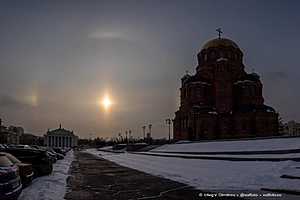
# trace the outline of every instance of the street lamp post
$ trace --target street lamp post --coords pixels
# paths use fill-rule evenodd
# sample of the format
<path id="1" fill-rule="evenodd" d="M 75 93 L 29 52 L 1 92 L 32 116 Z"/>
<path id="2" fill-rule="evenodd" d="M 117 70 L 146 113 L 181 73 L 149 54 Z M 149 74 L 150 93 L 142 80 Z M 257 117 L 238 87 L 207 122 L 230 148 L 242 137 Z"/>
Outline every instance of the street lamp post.
<path id="1" fill-rule="evenodd" d="M 168 131 L 169 135 L 169 144 L 171 140 L 171 126 L 172 120 L 168 118 L 167 120 L 166 118 L 166 123 L 168 126 L 168 130 L 169 132 Z"/>
<path id="2" fill-rule="evenodd" d="M 127 146 L 128 144 L 128 132 L 126 131 L 125 130 L 126 140 Z"/>

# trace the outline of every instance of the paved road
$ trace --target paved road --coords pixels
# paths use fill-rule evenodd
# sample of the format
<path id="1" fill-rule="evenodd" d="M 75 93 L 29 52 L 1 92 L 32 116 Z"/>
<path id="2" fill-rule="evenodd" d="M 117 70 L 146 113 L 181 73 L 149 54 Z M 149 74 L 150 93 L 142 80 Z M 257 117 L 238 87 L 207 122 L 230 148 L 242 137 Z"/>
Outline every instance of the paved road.
<path id="1" fill-rule="evenodd" d="M 201 192 L 189 186 L 177 182 L 147 174 L 136 170 L 117 165 L 117 164 L 84 152 L 75 152 L 75 159 L 72 164 L 71 169 L 71 175 L 68 180 L 68 190 L 65 197 L 68 200 L 126 200 L 130 199 L 135 200 L 157 199 L 166 200 L 188 200 L 201 199 L 198 195 Z"/>

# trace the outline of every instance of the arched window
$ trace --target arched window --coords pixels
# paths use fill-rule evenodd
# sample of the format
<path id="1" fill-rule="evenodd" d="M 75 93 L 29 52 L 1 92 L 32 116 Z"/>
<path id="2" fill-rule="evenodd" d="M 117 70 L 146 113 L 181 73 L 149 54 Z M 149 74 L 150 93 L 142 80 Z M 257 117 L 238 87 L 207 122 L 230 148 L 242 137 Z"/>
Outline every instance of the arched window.
<path id="1" fill-rule="evenodd" d="M 225 53 L 222 51 L 220 51 L 220 56 L 218 57 L 223 58 L 225 57 Z"/>
<path id="2" fill-rule="evenodd" d="M 190 98 L 192 95 L 192 90 L 189 86 L 188 91 L 188 97 Z"/>
<path id="3" fill-rule="evenodd" d="M 211 51 L 210 54 L 210 60 L 212 60 L 216 58 L 216 54 L 215 51 Z"/>
<path id="4" fill-rule="evenodd" d="M 195 88 L 195 94 L 196 98 L 200 98 L 202 93 L 201 92 L 201 86 L 200 88 L 199 86 Z"/>
<path id="5" fill-rule="evenodd" d="M 247 121 L 246 120 L 242 120 L 242 130 L 246 130 L 247 128 Z"/>
<path id="6" fill-rule="evenodd" d="M 230 58 L 230 53 L 231 52 L 227 51 L 225 53 L 225 58 Z"/>
<path id="7" fill-rule="evenodd" d="M 255 84 L 252 88 L 253 92 L 253 96 L 256 96 L 257 92 L 256 94 L 256 88 Z"/>
<path id="8" fill-rule="evenodd" d="M 268 131 L 269 125 L 270 127 L 270 122 L 267 120 L 265 120 L 264 125 L 264 126 Z"/>
<path id="9" fill-rule="evenodd" d="M 236 52 L 234 55 L 234 59 L 237 60 L 238 60 L 239 56 Z"/>
<path id="10" fill-rule="evenodd" d="M 233 51 L 230 50 L 228 54 L 229 54 L 229 58 L 232 59 L 233 59 Z"/>
<path id="11" fill-rule="evenodd" d="M 208 95 L 208 91 L 207 87 L 204 86 L 202 87 L 203 95 L 204 96 L 206 97 Z"/>

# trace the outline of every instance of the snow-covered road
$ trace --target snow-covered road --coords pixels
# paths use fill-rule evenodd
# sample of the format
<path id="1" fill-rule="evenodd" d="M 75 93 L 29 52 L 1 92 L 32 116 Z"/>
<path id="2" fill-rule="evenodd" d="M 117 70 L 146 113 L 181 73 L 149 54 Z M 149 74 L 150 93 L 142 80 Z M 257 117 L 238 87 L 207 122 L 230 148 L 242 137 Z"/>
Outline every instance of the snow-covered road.
<path id="1" fill-rule="evenodd" d="M 66 180 L 68 176 L 68 172 L 71 164 L 73 160 L 73 152 L 72 150 L 67 153 L 67 154 L 63 160 L 58 160 L 53 166 L 53 171 L 51 175 L 39 177 L 34 180 L 33 180 L 32 184 L 23 190 L 18 200 L 63 200 L 66 190 Z"/>

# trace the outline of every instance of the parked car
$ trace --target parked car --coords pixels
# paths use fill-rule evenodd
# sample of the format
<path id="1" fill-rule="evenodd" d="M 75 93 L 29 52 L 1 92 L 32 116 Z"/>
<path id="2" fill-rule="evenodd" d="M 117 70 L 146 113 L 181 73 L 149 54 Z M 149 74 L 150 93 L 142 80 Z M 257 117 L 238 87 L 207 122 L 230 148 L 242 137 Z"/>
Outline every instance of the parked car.
<path id="1" fill-rule="evenodd" d="M 53 153 L 47 150 L 46 151 L 47 153 L 52 162 L 52 163 L 56 163 L 57 159 L 56 154 Z"/>
<path id="2" fill-rule="evenodd" d="M 57 160 L 59 160 L 64 159 L 64 155 L 63 155 L 59 153 L 58 153 L 51 148 L 46 149 L 51 153 L 55 155 Z"/>
<path id="3" fill-rule="evenodd" d="M 14 164 L 18 166 L 19 170 L 19 172 L 21 180 L 23 187 L 29 185 L 32 181 L 34 174 L 32 166 L 32 164 L 24 163 L 23 163 L 14 156 L 8 153 L 5 153 L 3 152 L 10 161 Z"/>
<path id="4" fill-rule="evenodd" d="M 58 159 L 58 155 L 57 157 L 56 152 L 51 151 L 51 149 L 46 147 L 35 145 L 34 145 L 29 146 L 33 149 L 38 150 L 47 151 L 47 153 L 53 163 L 55 163 Z"/>
<path id="5" fill-rule="evenodd" d="M 65 156 L 66 155 L 66 151 L 65 151 L 60 148 L 53 148 L 53 150 L 57 153 L 61 154 Z"/>
<path id="6" fill-rule="evenodd" d="M 5 154 L 1 153 L 0 154 L 0 199 L 3 200 L 16 200 L 20 194 L 22 190 L 22 186 L 17 165 L 15 165 L 7 158 Z"/>
<path id="7" fill-rule="evenodd" d="M 60 160 L 64 159 L 64 155 L 59 153 L 56 153 L 58 159 Z"/>
<path id="8" fill-rule="evenodd" d="M 29 163 L 32 164 L 34 175 L 34 176 L 38 176 L 51 174 L 53 167 L 51 158 L 49 157 L 47 151 L 30 149 L 6 148 L 8 149 L 1 150 L 11 154 L 21 161 L 25 163 Z"/>
<path id="9" fill-rule="evenodd" d="M 28 145 L 21 145 L 9 144 L 9 146 L 8 144 L 9 148 L 16 148 L 29 149 L 33 149 Z"/>
<path id="10" fill-rule="evenodd" d="M 8 146 L 7 144 L 0 144 L 0 149 L 4 149 L 9 147 Z"/>
<path id="11" fill-rule="evenodd" d="M 40 150 L 40 147 L 37 145 L 30 145 L 31 148 L 35 149 Z"/>

